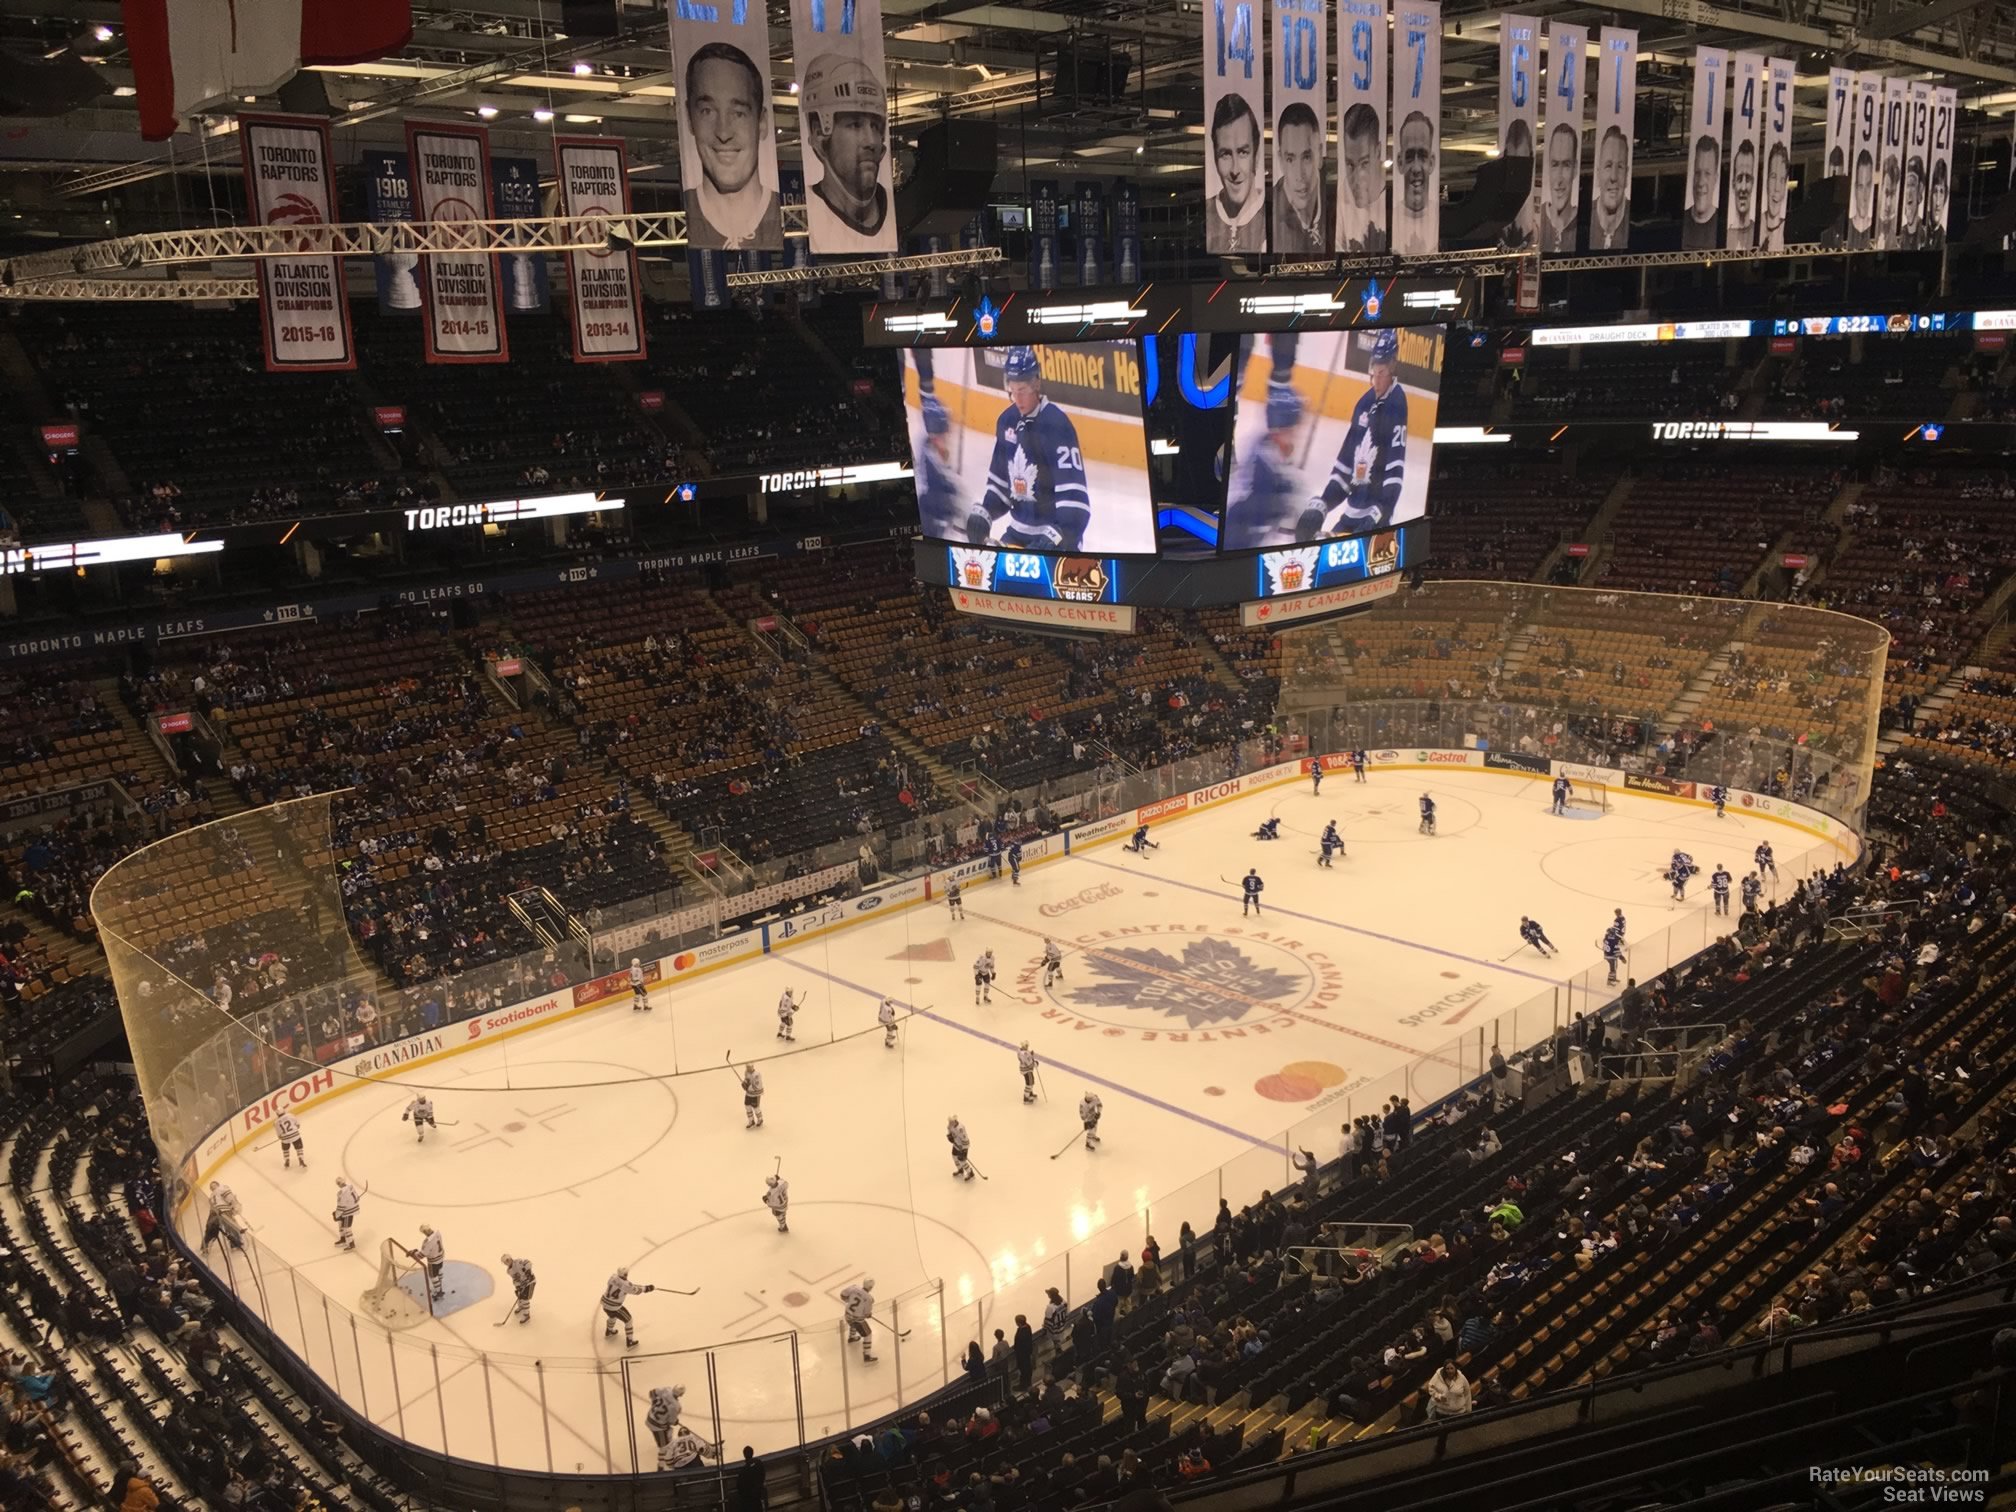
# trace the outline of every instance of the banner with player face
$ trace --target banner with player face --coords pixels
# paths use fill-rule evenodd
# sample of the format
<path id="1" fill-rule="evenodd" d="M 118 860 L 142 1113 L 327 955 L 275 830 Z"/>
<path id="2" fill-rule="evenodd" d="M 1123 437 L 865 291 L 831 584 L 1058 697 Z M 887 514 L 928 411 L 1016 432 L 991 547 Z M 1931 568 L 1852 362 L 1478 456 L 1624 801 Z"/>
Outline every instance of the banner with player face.
<path id="1" fill-rule="evenodd" d="M 498 219 L 533 219 L 544 214 L 537 161 L 529 158 L 499 157 L 493 159 L 493 185 L 495 212 Z M 550 284 L 545 254 L 517 253 L 502 257 L 503 286 L 507 308 L 512 314 L 544 312 L 550 309 Z"/>
<path id="2" fill-rule="evenodd" d="M 1796 66 L 1793 59 L 1773 58 L 1767 60 L 1765 75 L 1766 86 L 1763 124 L 1761 216 L 1757 246 L 1770 250 L 1782 250 L 1786 244 L 1786 225 L 1789 197 L 1791 130 Z"/>
<path id="3" fill-rule="evenodd" d="M 1391 250 L 1404 256 L 1428 253 L 1439 250 L 1439 155 L 1441 147 L 1440 90 L 1442 20 L 1440 0 L 1405 0 L 1395 11 L 1391 118 L 1394 124 L 1396 189 Z"/>
<path id="4" fill-rule="evenodd" d="M 1902 199 L 1903 167 L 1907 130 L 1908 92 L 1906 81 L 1885 76 L 1880 81 L 1880 143 L 1877 154 L 1878 171 L 1873 245 L 1880 249 L 1899 247 L 1899 217 Z"/>
<path id="5" fill-rule="evenodd" d="M 1823 164 L 1825 177 L 1848 177 L 1851 166 L 1850 151 L 1853 133 L 1853 95 L 1854 71 L 1834 66 L 1829 69 Z"/>
<path id="6" fill-rule="evenodd" d="M 1156 550 L 1154 504 L 1149 481 L 1138 343 L 1122 340 L 999 348 L 905 349 L 903 381 L 922 531 L 927 538 L 1029 551 L 1106 554 L 1151 554 Z"/>
<path id="7" fill-rule="evenodd" d="M 497 257 L 479 252 L 423 255 L 420 268 L 426 360 L 430 363 L 502 363 L 509 357 Z M 491 168 L 487 130 L 481 127 L 407 121 L 408 157 L 417 220 L 430 222 L 487 220 L 491 218 Z"/>
<path id="8" fill-rule="evenodd" d="M 681 177 L 689 247 L 702 250 L 783 249 L 780 192 L 769 78 L 769 41 L 765 8 L 743 4 L 689 3 L 668 6 L 670 43 L 676 75 Z"/>
<path id="9" fill-rule="evenodd" d="M 1760 214 L 1761 152 L 1766 97 L 1765 58 L 1755 52 L 1737 52 L 1733 57 L 1730 81 L 1731 124 L 1724 246 L 1732 250 L 1746 250 L 1756 246 Z"/>
<path id="10" fill-rule="evenodd" d="M 576 362 L 641 361 L 646 355 L 642 298 L 634 250 L 622 249 L 568 253 L 574 353 Z M 561 211 L 568 216 L 626 215 L 630 207 L 624 144 L 619 138 L 561 137 L 555 139 Z M 689 250 L 695 305 L 701 305 L 703 294 L 720 293 L 725 303 L 725 264 L 717 251 Z"/>
<path id="11" fill-rule="evenodd" d="M 1684 137 L 1688 162 L 1684 182 L 1682 247 L 1686 249 L 1711 249 L 1717 246 L 1717 219 L 1720 212 L 1729 54 L 1723 48 L 1697 47 L 1691 105 Z"/>
<path id="12" fill-rule="evenodd" d="M 1931 149 L 1929 162 L 1926 221 L 1926 245 L 1933 248 L 1943 245 L 1948 238 L 1955 138 L 1957 126 L 1957 89 L 1943 86 L 1934 89 Z"/>
<path id="13" fill-rule="evenodd" d="M 1205 128 L 1206 251 L 1219 254 L 1258 253 L 1266 251 L 1266 157 L 1261 122 L 1266 119 L 1264 41 L 1260 26 L 1259 0 L 1213 0 L 1202 8 Z"/>
<path id="14" fill-rule="evenodd" d="M 1332 249 L 1326 214 L 1325 161 L 1328 131 L 1327 66 L 1328 27 L 1327 0 L 1269 0 L 1274 66 L 1272 89 L 1274 174 L 1271 185 L 1271 247 L 1274 255 L 1301 258 L 1324 256 Z"/>
<path id="15" fill-rule="evenodd" d="M 1498 147 L 1501 158 L 1538 159 L 1536 135 L 1538 117 L 1540 61 L 1539 24 L 1532 16 L 1504 13 L 1499 17 Z M 1501 234 L 1501 244 L 1507 247 L 1532 246 L 1536 236 L 1535 197 L 1529 181 L 1528 194 Z"/>
<path id="16" fill-rule="evenodd" d="M 1228 482 L 1221 550 L 1284 546 L 1382 530 L 1425 514 L 1444 340 L 1442 326 L 1330 333 L 1286 333 L 1242 338 L 1233 432 L 1233 468 Z"/>
<path id="17" fill-rule="evenodd" d="M 1635 116 L 1637 30 L 1605 27 L 1600 32 L 1594 160 L 1588 246 L 1591 251 L 1623 250 L 1629 247 L 1631 193 Z"/>
<path id="18" fill-rule="evenodd" d="M 326 256 L 282 256 L 257 260 L 264 351 L 268 371 L 317 371 L 355 368 L 356 359 L 340 260 Z M 262 225 L 315 225 L 334 221 L 328 120 L 310 117 L 240 115 L 238 119 L 247 196 L 254 221 Z"/>
<path id="19" fill-rule="evenodd" d="M 1387 0 L 1337 0 L 1338 42 L 1339 170 L 1335 249 L 1344 253 L 1384 253 L 1389 247 L 1387 144 L 1388 65 L 1391 42 Z"/>
<path id="20" fill-rule="evenodd" d="M 1547 70 L 1538 181 L 1538 229 L 1542 254 L 1572 253 L 1579 250 L 1580 168 L 1585 121 L 1584 94 L 1588 32 L 1586 26 L 1550 24 L 1547 46 Z"/>
<path id="21" fill-rule="evenodd" d="M 1899 226 L 1899 246 L 1922 247 L 1927 245 L 1926 216 L 1929 181 L 1933 106 L 1933 87 L 1928 81 L 1910 80 L 1908 84 L 1903 186 Z"/>
<path id="22" fill-rule="evenodd" d="M 1882 76 L 1872 72 L 1860 72 L 1854 78 L 1852 116 L 1853 132 L 1848 154 L 1850 178 L 1848 245 L 1853 249 L 1874 246 L 1882 123 L 1881 92 Z"/>
<path id="23" fill-rule="evenodd" d="M 889 103 L 880 0 L 791 0 L 792 32 L 807 191 L 806 202 L 812 252 L 840 254 L 897 251 L 889 143 Z"/>

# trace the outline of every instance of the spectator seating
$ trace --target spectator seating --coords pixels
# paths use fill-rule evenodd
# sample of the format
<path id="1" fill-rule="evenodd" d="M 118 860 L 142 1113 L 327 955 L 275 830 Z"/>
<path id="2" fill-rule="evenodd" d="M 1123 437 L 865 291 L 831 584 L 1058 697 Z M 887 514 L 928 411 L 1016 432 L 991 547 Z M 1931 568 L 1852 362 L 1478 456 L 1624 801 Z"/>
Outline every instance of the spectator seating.
<path id="1" fill-rule="evenodd" d="M 1523 421 L 1661 418 L 1716 418 L 1735 413 L 1737 371 L 1729 367 L 1723 343 L 1710 341 L 1643 345 L 1593 345 L 1577 348 L 1529 346 L 1515 389 L 1514 419 Z"/>
<path id="2" fill-rule="evenodd" d="M 1634 478 L 1630 494 L 1612 524 L 1609 558 L 1600 579 L 1601 586 L 1641 591 L 1733 595 L 1786 530 L 1812 529 L 1841 485 L 1842 478 L 1820 473 L 1808 464 L 1755 465 L 1665 463 Z"/>
<path id="3" fill-rule="evenodd" d="M 1528 581 L 1559 542 L 1574 538 L 1591 521 L 1615 480 L 1614 472 L 1572 473 L 1552 455 L 1476 458 L 1444 448 L 1436 453 L 1432 483 L 1432 553 L 1426 565 L 1427 577 Z"/>
<path id="4" fill-rule="evenodd" d="M 1847 338 L 1805 339 L 1797 366 L 1781 378 L 1766 400 L 1764 414 L 1774 417 L 1816 417 L 1833 420 L 1879 417 L 1914 422 L 1946 419 L 1958 382 L 1954 370 L 1971 355 L 1968 335 L 1956 336 L 1866 336 L 1859 339 L 1860 361 L 1853 360 L 1856 349 Z"/>

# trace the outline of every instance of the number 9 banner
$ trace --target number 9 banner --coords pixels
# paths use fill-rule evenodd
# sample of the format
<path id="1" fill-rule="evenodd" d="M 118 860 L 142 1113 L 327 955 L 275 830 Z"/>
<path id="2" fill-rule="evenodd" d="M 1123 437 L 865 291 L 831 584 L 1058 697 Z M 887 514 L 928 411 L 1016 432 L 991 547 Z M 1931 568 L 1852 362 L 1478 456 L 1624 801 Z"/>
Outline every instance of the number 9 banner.
<path id="1" fill-rule="evenodd" d="M 1339 172 L 1335 250 L 1345 253 L 1385 253 L 1389 246 L 1387 190 L 1387 78 L 1391 43 L 1387 0 L 1338 0 Z"/>

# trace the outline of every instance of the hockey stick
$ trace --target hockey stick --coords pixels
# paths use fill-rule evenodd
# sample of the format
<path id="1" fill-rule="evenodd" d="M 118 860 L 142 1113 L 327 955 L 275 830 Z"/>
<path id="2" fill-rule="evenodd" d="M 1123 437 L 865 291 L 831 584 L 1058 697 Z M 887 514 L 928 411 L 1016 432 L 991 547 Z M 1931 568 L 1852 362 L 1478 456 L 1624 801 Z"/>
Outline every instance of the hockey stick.
<path id="1" fill-rule="evenodd" d="M 781 1177 L 781 1154 L 775 1157 L 776 1161 L 776 1171 L 773 1173 Z"/>
<path id="2" fill-rule="evenodd" d="M 461 1121 L 457 1120 L 438 1120 L 436 1123 L 438 1127 L 458 1127 Z"/>
<path id="3" fill-rule="evenodd" d="M 966 1163 L 969 1168 L 984 1181 L 991 1179 L 984 1173 L 980 1171 L 978 1167 L 968 1160 Z"/>
<path id="4" fill-rule="evenodd" d="M 1074 1134 L 1070 1140 L 1061 1148 L 1050 1157 L 1053 1161 L 1059 1159 L 1063 1153 L 1070 1149 L 1073 1144 L 1083 1138 L 1083 1129 Z"/>
<path id="5" fill-rule="evenodd" d="M 517 1311 L 518 1301 L 515 1294 L 505 1316 L 492 1325 L 498 1327 L 505 1326 Z"/>
<path id="6" fill-rule="evenodd" d="M 685 1290 L 674 1288 L 653 1286 L 652 1290 L 676 1295 L 689 1296 L 697 1295 L 699 1288 Z"/>

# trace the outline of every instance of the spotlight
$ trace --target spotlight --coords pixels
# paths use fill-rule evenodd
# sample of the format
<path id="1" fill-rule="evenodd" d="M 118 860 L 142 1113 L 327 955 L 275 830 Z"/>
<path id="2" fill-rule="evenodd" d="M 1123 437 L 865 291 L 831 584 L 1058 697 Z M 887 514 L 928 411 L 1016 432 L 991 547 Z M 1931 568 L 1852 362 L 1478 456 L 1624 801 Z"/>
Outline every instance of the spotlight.
<path id="1" fill-rule="evenodd" d="M 538 123 L 550 123 L 554 118 L 554 112 L 549 108 L 541 107 L 533 110 L 532 117 Z"/>
<path id="2" fill-rule="evenodd" d="M 575 62 L 572 66 L 572 72 L 577 76 L 588 76 L 594 72 L 593 64 L 584 60 Z"/>

